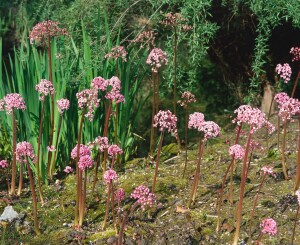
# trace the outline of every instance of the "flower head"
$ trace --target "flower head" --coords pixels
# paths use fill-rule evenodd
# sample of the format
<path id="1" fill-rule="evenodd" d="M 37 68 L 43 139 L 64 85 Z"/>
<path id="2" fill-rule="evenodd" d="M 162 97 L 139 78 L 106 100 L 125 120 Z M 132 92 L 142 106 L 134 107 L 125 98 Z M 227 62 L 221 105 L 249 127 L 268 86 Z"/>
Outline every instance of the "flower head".
<path id="1" fill-rule="evenodd" d="M 205 121 L 200 128 L 200 132 L 201 130 L 204 134 L 204 139 L 207 140 L 213 137 L 218 137 L 220 133 L 220 128 L 215 122 L 211 121 Z"/>
<path id="2" fill-rule="evenodd" d="M 105 58 L 109 59 L 111 58 L 115 59 L 122 58 L 126 63 L 127 59 L 126 58 L 127 52 L 123 46 L 115 46 L 117 47 L 113 47 L 110 52 L 105 55 Z"/>
<path id="3" fill-rule="evenodd" d="M 155 47 L 155 36 L 158 34 L 153 31 L 142 31 L 137 37 L 130 42 L 135 43 L 140 43 L 141 47 L 143 47 L 143 45 L 146 45 L 148 49 L 152 46 L 153 47 Z"/>
<path id="4" fill-rule="evenodd" d="M 91 155 L 91 151 L 90 150 L 88 147 L 88 146 L 81 144 L 80 143 L 79 154 L 79 158 L 87 155 Z M 72 159 L 76 159 L 77 157 L 77 146 L 79 145 L 76 145 L 71 152 L 71 157 Z"/>
<path id="5" fill-rule="evenodd" d="M 36 157 L 34 153 L 34 151 L 32 145 L 28 142 L 24 141 L 17 144 L 16 149 L 16 160 L 21 163 L 26 163 L 27 161 L 27 157 L 28 157 L 34 162 L 36 162 Z"/>
<path id="6" fill-rule="evenodd" d="M 236 123 L 238 124 L 236 125 L 240 125 L 243 123 L 250 125 L 250 133 L 252 134 L 262 127 L 265 126 L 267 127 L 270 133 L 274 131 L 275 127 L 270 123 L 266 120 L 265 115 L 262 111 L 257 108 L 252 108 L 251 106 L 247 105 L 242 105 L 237 109 L 233 112 L 237 113 L 237 117 L 231 122 Z"/>
<path id="7" fill-rule="evenodd" d="M 105 96 L 105 98 L 116 102 L 116 103 L 120 103 L 125 101 L 125 99 L 123 95 L 122 95 L 120 91 L 121 89 L 121 82 L 118 77 L 114 76 L 108 80 L 107 88 L 111 88 L 110 91 L 107 92 Z"/>
<path id="8" fill-rule="evenodd" d="M 153 126 L 155 127 L 159 127 L 160 132 L 161 131 L 164 131 L 165 129 L 169 132 L 173 132 L 176 136 L 177 134 L 177 117 L 170 111 L 169 110 L 165 111 L 160 110 L 154 117 L 154 122 Z"/>
<path id="9" fill-rule="evenodd" d="M 277 93 L 274 97 L 275 100 L 278 104 L 280 106 L 285 103 L 285 102 L 289 100 L 290 97 L 285 93 L 283 92 L 279 92 L 281 93 Z"/>
<path id="10" fill-rule="evenodd" d="M 52 144 L 51 146 L 47 146 L 47 149 L 49 152 L 53 152 L 57 150 L 56 149 Z"/>
<path id="11" fill-rule="evenodd" d="M 70 101 L 67 99 L 59 99 L 61 100 L 57 100 L 57 104 L 59 113 L 62 114 L 67 110 L 69 109 L 70 105 Z"/>
<path id="12" fill-rule="evenodd" d="M 280 105 L 279 103 L 279 109 L 278 116 L 281 117 L 284 122 L 288 120 L 294 121 L 293 120 L 293 116 L 300 112 L 300 104 L 299 100 L 292 98 L 290 98 L 285 102 Z"/>
<path id="13" fill-rule="evenodd" d="M 143 185 L 139 185 L 131 194 L 130 197 L 134 199 L 137 199 L 137 202 L 142 205 L 141 206 L 142 210 L 145 210 L 146 206 L 152 207 L 155 203 L 156 201 L 156 197 L 154 193 L 150 193 L 150 189 Z"/>
<path id="14" fill-rule="evenodd" d="M 109 170 L 107 170 L 104 174 L 104 179 L 107 184 L 111 183 L 109 182 L 112 181 L 117 181 L 117 176 L 116 171 L 115 171 L 111 169 Z"/>
<path id="15" fill-rule="evenodd" d="M 159 68 L 163 65 L 166 65 L 168 63 L 167 54 L 165 52 L 158 48 L 154 48 L 150 53 L 146 61 L 146 63 L 152 66 L 152 71 L 156 73 L 157 73 Z"/>
<path id="16" fill-rule="evenodd" d="M 78 164 L 78 168 L 83 171 L 87 168 L 91 168 L 92 167 L 94 162 L 93 161 L 91 155 L 83 155 L 85 156 L 81 156 L 79 159 Z"/>
<path id="17" fill-rule="evenodd" d="M 96 77 L 92 80 L 91 85 L 91 87 L 94 89 L 104 91 L 106 90 L 109 83 L 109 81 L 99 76 L 100 77 Z"/>
<path id="18" fill-rule="evenodd" d="M 7 160 L 1 160 L 0 163 L 0 168 L 7 168 L 9 166 Z"/>
<path id="19" fill-rule="evenodd" d="M 93 143 L 94 145 L 99 146 L 100 151 L 102 152 L 109 147 L 108 139 L 107 137 L 103 137 L 99 136 L 97 137 L 96 137 Z"/>
<path id="20" fill-rule="evenodd" d="M 64 172 L 68 174 L 74 171 L 74 169 L 72 167 L 68 166 L 66 166 L 64 170 Z"/>
<path id="21" fill-rule="evenodd" d="M 275 69 L 275 71 L 276 71 L 279 76 L 280 74 L 280 78 L 283 79 L 284 83 L 288 83 L 290 81 L 292 72 L 291 67 L 290 68 L 289 64 L 286 63 L 282 65 L 281 64 L 277 64 L 277 65 Z"/>
<path id="22" fill-rule="evenodd" d="M 273 167 L 271 166 L 266 166 L 262 167 L 260 171 L 261 171 L 262 174 L 266 174 L 271 175 L 275 177 L 276 175 L 273 170 Z"/>
<path id="23" fill-rule="evenodd" d="M 197 112 L 194 113 L 189 115 L 189 117 L 188 128 L 193 129 L 198 129 L 196 130 L 200 131 L 201 127 L 205 120 L 204 119 L 204 114 Z"/>
<path id="24" fill-rule="evenodd" d="M 266 234 L 267 232 L 270 235 L 275 235 L 277 232 L 277 226 L 276 221 L 271 218 L 267 218 L 269 219 L 265 219 L 261 222 L 260 227 L 262 230 L 261 232 Z"/>
<path id="25" fill-rule="evenodd" d="M 15 93 L 10 93 L 12 94 L 8 94 L 3 98 L 5 99 L 0 100 L 0 110 L 2 110 L 3 112 L 4 108 L 9 116 L 12 113 L 13 109 L 17 109 L 26 110 L 26 107 L 24 99 L 19 95 L 21 94 Z"/>
<path id="26" fill-rule="evenodd" d="M 52 95 L 55 93 L 55 90 L 53 86 L 52 82 L 45 79 L 42 79 L 39 84 L 37 84 L 35 88 L 40 94 L 39 100 L 42 101 L 44 101 L 46 96 L 49 94 Z"/>
<path id="27" fill-rule="evenodd" d="M 89 121 L 92 121 L 94 117 L 94 114 L 95 108 L 99 107 L 99 103 L 100 99 L 98 99 L 98 91 L 94 89 L 86 89 L 76 94 L 76 98 L 78 99 L 78 107 L 81 109 L 87 108 L 87 113 L 85 113 L 85 117 L 88 117 Z"/>
<path id="28" fill-rule="evenodd" d="M 193 29 L 193 26 L 191 25 L 187 25 L 183 24 L 182 26 L 181 24 L 181 29 L 185 32 L 187 32 Z"/>
<path id="29" fill-rule="evenodd" d="M 236 159 L 242 160 L 243 159 L 245 155 L 245 151 L 241 145 L 237 144 L 234 145 L 229 148 L 229 154 Z"/>
<path id="30" fill-rule="evenodd" d="M 293 56 L 292 62 L 295 61 L 299 61 L 300 59 L 300 48 L 298 47 L 292 47 L 290 51 L 290 52 Z"/>
<path id="31" fill-rule="evenodd" d="M 123 152 L 122 149 L 117 145 L 110 145 L 108 148 L 108 153 L 110 156 L 114 156 L 114 157 L 119 154 L 120 156 Z"/>
<path id="32" fill-rule="evenodd" d="M 49 38 L 57 36 L 66 35 L 67 35 L 67 33 L 66 29 L 62 28 L 61 28 L 57 25 L 61 24 L 58 22 L 54 22 L 50 20 L 46 21 L 44 21 L 39 23 L 33 27 L 32 31 L 31 31 L 29 36 L 30 40 L 30 43 L 33 44 L 35 40 L 38 44 L 45 45 L 48 39 Z"/>
<path id="33" fill-rule="evenodd" d="M 123 189 L 121 188 L 119 188 L 115 194 L 115 196 L 118 202 L 120 202 L 125 199 L 125 193 Z"/>
<path id="34" fill-rule="evenodd" d="M 182 93 L 181 98 L 183 100 L 179 100 L 178 103 L 181 105 L 179 106 L 185 107 L 189 104 L 195 102 L 196 102 L 195 95 L 188 91 L 186 91 Z"/>
<path id="35" fill-rule="evenodd" d="M 163 25 L 171 27 L 174 26 L 178 25 L 179 23 L 185 20 L 186 20 L 186 19 L 182 17 L 180 13 L 176 13 L 174 14 L 171 12 L 170 12 L 165 15 L 165 19 L 162 21 L 161 22 Z"/>

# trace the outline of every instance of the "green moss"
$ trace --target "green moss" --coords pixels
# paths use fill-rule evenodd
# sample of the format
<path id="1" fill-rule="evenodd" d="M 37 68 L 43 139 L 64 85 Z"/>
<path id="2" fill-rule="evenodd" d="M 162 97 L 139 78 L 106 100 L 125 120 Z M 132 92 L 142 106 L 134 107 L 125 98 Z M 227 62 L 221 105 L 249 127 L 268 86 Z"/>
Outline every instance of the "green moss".
<path id="1" fill-rule="evenodd" d="M 173 143 L 162 147 L 162 152 L 165 154 L 175 154 L 175 156 L 178 152 L 178 147 L 177 143 Z"/>
<path id="2" fill-rule="evenodd" d="M 116 235 L 116 231 L 113 229 L 109 229 L 111 230 L 107 230 L 97 233 L 95 233 L 88 238 L 88 240 L 94 241 L 107 238 L 111 237 L 115 235 Z"/>
<path id="3" fill-rule="evenodd" d="M 30 241 L 30 244 L 34 245 L 47 244 L 65 244 L 65 241 L 64 243 L 61 241 L 64 241 L 65 235 L 67 232 L 67 230 L 63 229 L 65 230 L 62 230 L 54 231 L 50 233 L 44 234 L 34 237 L 35 238 Z"/>
<path id="4" fill-rule="evenodd" d="M 208 236 L 213 234 L 215 232 L 213 230 L 207 227 L 203 227 L 205 228 L 202 228 L 201 233 L 203 235 L 208 235 Z"/>

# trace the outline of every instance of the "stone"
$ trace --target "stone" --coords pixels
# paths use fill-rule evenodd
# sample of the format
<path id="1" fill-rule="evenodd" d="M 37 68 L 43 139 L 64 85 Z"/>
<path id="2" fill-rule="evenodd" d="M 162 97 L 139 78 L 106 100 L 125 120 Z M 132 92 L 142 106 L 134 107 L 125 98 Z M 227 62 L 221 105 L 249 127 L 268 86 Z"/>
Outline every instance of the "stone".
<path id="1" fill-rule="evenodd" d="M 14 210 L 12 206 L 6 206 L 1 216 L 0 217 L 0 221 L 5 221 L 10 223 L 11 222 L 18 218 L 18 213 Z"/>
<path id="2" fill-rule="evenodd" d="M 274 97 L 274 92 L 272 87 L 269 82 L 266 82 L 265 86 L 264 87 L 264 92 L 261 104 L 261 110 L 268 115 L 271 105 L 272 102 L 271 115 L 274 113 L 275 109 L 275 102 L 272 103 L 273 95 Z"/>
<path id="3" fill-rule="evenodd" d="M 109 245 L 113 245 L 117 243 L 117 237 L 113 236 L 111 238 L 110 236 L 107 240 L 107 244 Z"/>

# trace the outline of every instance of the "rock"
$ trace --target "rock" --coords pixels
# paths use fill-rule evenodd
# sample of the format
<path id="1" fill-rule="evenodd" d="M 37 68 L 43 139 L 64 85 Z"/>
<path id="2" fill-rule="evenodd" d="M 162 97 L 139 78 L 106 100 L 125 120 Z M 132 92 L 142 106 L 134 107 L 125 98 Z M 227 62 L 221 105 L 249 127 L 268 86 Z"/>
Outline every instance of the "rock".
<path id="1" fill-rule="evenodd" d="M 12 206 L 6 206 L 1 216 L 0 217 L 0 221 L 5 221 L 10 223 L 11 222 L 18 218 L 18 213 L 14 210 Z"/>
<path id="2" fill-rule="evenodd" d="M 27 213 L 26 215 L 26 212 L 23 211 L 18 214 L 18 218 L 22 223 L 26 217 Z"/>
<path id="3" fill-rule="evenodd" d="M 107 244 L 109 245 L 113 245 L 117 243 L 117 237 L 113 236 L 111 238 L 110 236 L 107 240 Z"/>

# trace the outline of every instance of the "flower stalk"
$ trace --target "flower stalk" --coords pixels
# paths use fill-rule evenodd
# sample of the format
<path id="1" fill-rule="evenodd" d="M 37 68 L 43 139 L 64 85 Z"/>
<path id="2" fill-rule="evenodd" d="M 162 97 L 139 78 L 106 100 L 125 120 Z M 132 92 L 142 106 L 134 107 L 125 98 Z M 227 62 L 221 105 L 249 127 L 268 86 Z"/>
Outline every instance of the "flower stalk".
<path id="1" fill-rule="evenodd" d="M 79 161 L 80 147 L 82 131 L 83 127 L 84 117 L 84 111 L 83 109 L 79 126 L 79 129 L 77 141 L 77 147 L 76 166 L 76 172 L 77 190 L 76 200 L 75 213 L 75 217 L 74 222 L 75 226 L 81 225 L 79 223 L 80 202 L 81 200 L 82 188 L 82 172 L 79 168 L 78 165 Z"/>
<path id="2" fill-rule="evenodd" d="M 261 189 L 265 180 L 267 174 L 266 171 L 263 175 L 261 182 L 259 186 L 259 188 L 255 197 L 252 210 L 251 213 L 249 221 L 249 233 L 251 237 L 252 222 L 252 218 L 253 220 L 254 215 L 258 200 L 259 195 L 261 191 Z"/>
<path id="3" fill-rule="evenodd" d="M 291 245 L 295 244 L 294 243 L 294 240 L 296 228 L 297 224 L 299 211 L 300 207 L 299 203 L 298 205 L 297 210 L 296 212 L 294 224 L 292 238 Z"/>
<path id="4" fill-rule="evenodd" d="M 36 235 L 40 235 L 39 227 L 38 227 L 37 210 L 37 199 L 35 190 L 33 177 L 31 169 L 29 164 L 28 157 L 27 158 L 27 163 L 26 161 L 28 173 L 30 181 L 31 193 L 32 193 L 33 205 L 34 223 L 34 230 L 36 234 Z"/>
<path id="5" fill-rule="evenodd" d="M 203 153 L 205 142 L 203 142 L 201 136 L 200 138 L 198 151 L 197 166 L 194 177 L 194 179 L 193 183 L 189 200 L 187 207 L 190 208 L 191 204 L 195 202 L 196 194 L 199 181 L 200 177 L 200 167 Z"/>
<path id="6" fill-rule="evenodd" d="M 12 162 L 12 171 L 11 184 L 10 195 L 15 195 L 16 177 L 16 171 L 17 173 L 16 164 L 16 130 L 16 124 L 15 115 L 15 111 L 13 108 L 12 113 L 12 125 L 13 129 L 12 138 L 13 143 L 12 148 L 13 161 Z"/>
<path id="7" fill-rule="evenodd" d="M 159 143 L 156 159 L 156 163 L 154 176 L 153 180 L 152 189 L 152 193 L 154 193 L 155 189 L 156 182 L 158 171 L 159 164 L 159 160 L 161 152 L 163 139 L 164 135 L 164 131 L 162 131 L 161 134 L 160 138 Z"/>
<path id="8" fill-rule="evenodd" d="M 40 150 L 42 137 L 43 123 L 44 113 L 45 101 L 42 101 L 42 105 L 41 112 L 39 128 L 38 141 L 37 159 L 37 165 L 36 163 L 37 169 L 37 175 L 38 185 L 39 195 L 41 203 L 44 203 L 42 191 L 40 177 Z"/>
<path id="9" fill-rule="evenodd" d="M 239 244 L 238 243 L 239 234 L 242 216 L 242 212 L 244 193 L 246 181 L 247 162 L 248 155 L 251 139 L 252 134 L 249 132 L 245 149 L 245 153 L 243 163 L 241 181 L 240 188 L 240 192 L 238 205 L 237 210 L 237 214 L 236 229 L 233 242 L 232 244 L 235 245 Z"/>
<path id="10" fill-rule="evenodd" d="M 299 130 L 298 141 L 298 147 L 297 164 L 297 170 L 296 174 L 294 187 L 294 191 L 298 190 L 300 186 L 300 132 Z M 300 115 L 299 113 L 297 114 L 298 120 L 298 128 L 300 131 Z"/>

